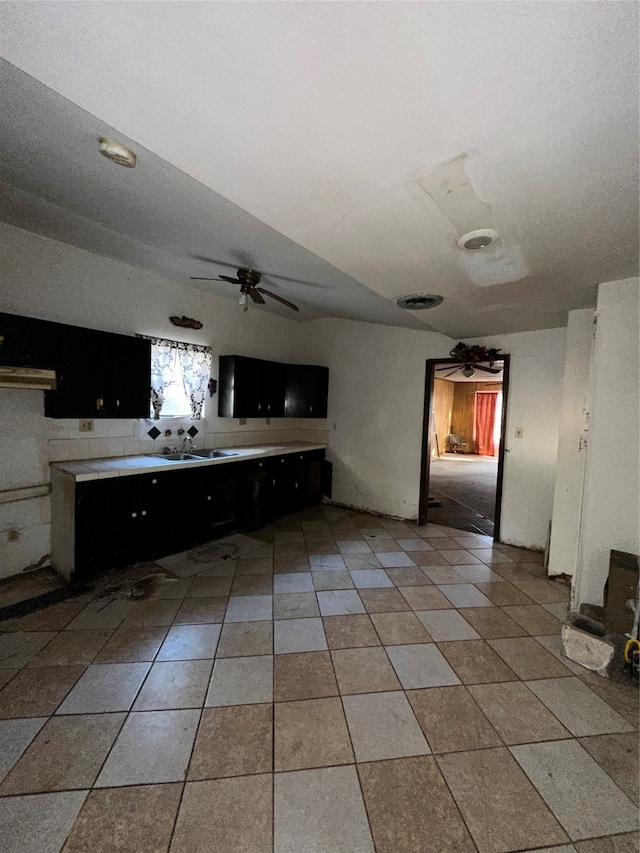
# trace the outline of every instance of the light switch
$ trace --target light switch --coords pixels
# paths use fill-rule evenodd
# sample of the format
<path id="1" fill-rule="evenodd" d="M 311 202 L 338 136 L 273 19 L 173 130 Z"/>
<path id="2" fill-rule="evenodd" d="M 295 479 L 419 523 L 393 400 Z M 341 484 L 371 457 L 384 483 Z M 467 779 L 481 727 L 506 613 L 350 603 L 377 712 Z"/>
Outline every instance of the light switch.
<path id="1" fill-rule="evenodd" d="M 523 438 L 523 427 L 515 427 L 514 430 L 514 437 L 517 438 Z"/>

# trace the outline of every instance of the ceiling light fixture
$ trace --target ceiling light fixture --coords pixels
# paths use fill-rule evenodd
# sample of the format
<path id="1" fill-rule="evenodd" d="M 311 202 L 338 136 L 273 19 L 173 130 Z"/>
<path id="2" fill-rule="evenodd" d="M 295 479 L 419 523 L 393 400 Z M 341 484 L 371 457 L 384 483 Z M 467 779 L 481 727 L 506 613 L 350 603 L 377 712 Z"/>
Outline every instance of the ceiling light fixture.
<path id="1" fill-rule="evenodd" d="M 472 251 L 485 248 L 495 242 L 499 237 L 498 232 L 493 229 L 481 229 L 469 232 L 461 236 L 457 242 L 458 247 L 463 249 Z"/>
<path id="2" fill-rule="evenodd" d="M 106 138 L 100 138 L 99 143 L 99 151 L 103 156 L 124 167 L 130 168 L 134 168 L 137 160 L 137 156 L 133 151 L 121 144 Z"/>
<path id="3" fill-rule="evenodd" d="M 243 292 L 240 297 L 239 302 L 240 305 L 243 306 L 243 311 L 247 312 L 248 308 L 248 298 L 247 294 Z"/>
<path id="4" fill-rule="evenodd" d="M 474 368 L 469 365 L 466 365 L 461 371 L 462 375 L 468 378 L 474 376 L 475 372 Z"/>
<path id="5" fill-rule="evenodd" d="M 425 294 L 414 294 L 401 297 L 397 300 L 397 305 L 401 308 L 409 310 L 423 310 L 432 308 L 440 305 L 443 301 L 443 297 L 439 295 Z"/>

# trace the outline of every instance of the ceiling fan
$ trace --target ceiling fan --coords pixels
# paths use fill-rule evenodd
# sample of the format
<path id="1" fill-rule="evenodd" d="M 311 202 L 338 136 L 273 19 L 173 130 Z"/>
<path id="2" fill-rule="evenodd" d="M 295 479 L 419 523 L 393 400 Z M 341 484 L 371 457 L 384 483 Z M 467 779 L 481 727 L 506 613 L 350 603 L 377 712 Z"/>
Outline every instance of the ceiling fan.
<path id="1" fill-rule="evenodd" d="M 191 277 L 191 280 L 210 281 L 223 281 L 240 285 L 240 303 L 243 307 L 243 311 L 247 311 L 249 298 L 254 302 L 260 304 L 266 304 L 262 294 L 263 294 L 279 302 L 297 312 L 300 310 L 296 305 L 280 296 L 270 291 L 258 286 L 261 280 L 261 273 L 255 270 L 246 267 L 242 267 L 237 270 L 237 278 L 223 275 L 214 278 L 206 277 Z"/>
<path id="2" fill-rule="evenodd" d="M 503 368 L 485 367 L 478 363 L 466 363 L 457 365 L 451 370 L 450 369 L 451 365 L 439 368 L 435 368 L 435 372 L 441 372 L 447 370 L 451 371 L 441 378 L 445 378 L 460 370 L 464 376 L 468 378 L 474 376 L 477 369 L 492 374 L 500 374 Z"/>

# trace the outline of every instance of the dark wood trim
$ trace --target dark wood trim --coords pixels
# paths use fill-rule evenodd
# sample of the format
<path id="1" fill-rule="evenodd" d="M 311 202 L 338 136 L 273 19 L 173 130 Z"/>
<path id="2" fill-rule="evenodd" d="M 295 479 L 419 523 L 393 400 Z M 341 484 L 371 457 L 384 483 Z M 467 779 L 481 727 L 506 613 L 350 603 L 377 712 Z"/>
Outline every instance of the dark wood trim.
<path id="1" fill-rule="evenodd" d="M 427 523 L 429 488 L 429 477 L 431 453 L 431 435 L 430 424 L 434 382 L 434 368 L 439 361 L 430 359 L 426 362 L 425 385 L 423 412 L 423 421 L 420 486 L 418 522 L 421 526 Z"/>
<path id="2" fill-rule="evenodd" d="M 496 485 L 496 501 L 494 513 L 494 541 L 500 541 L 502 510 L 503 480 L 504 476 L 504 463 L 506 451 L 507 427 L 507 417 L 510 371 L 510 355 L 501 356 L 504 363 L 502 387 L 502 398 L 501 434 L 498 458 L 498 465 Z"/>
<path id="3" fill-rule="evenodd" d="M 426 363 L 422 442 L 421 468 L 418 517 L 418 523 L 423 526 L 428 520 L 429 479 L 431 454 L 431 439 L 430 424 L 431 418 L 435 371 L 436 365 L 461 364 L 458 360 L 450 358 L 428 359 Z M 501 437 L 498 456 L 498 464 L 496 484 L 496 500 L 494 514 L 494 541 L 500 541 L 500 532 L 504 470 L 504 459 L 506 451 L 506 435 L 509 383 L 510 356 L 501 354 L 499 358 L 504 364 L 502 382 L 502 390 L 503 400 L 501 422 Z"/>

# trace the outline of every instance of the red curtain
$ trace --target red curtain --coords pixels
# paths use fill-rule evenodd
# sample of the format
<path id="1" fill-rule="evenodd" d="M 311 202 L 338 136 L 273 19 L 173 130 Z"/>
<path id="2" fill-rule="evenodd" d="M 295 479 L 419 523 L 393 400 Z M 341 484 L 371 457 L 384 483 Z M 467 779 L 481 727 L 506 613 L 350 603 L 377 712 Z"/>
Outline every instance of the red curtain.
<path id="1" fill-rule="evenodd" d="M 494 431 L 496 412 L 496 406 L 499 392 L 476 392 L 475 420 L 475 436 L 477 451 L 478 455 L 495 456 Z"/>

